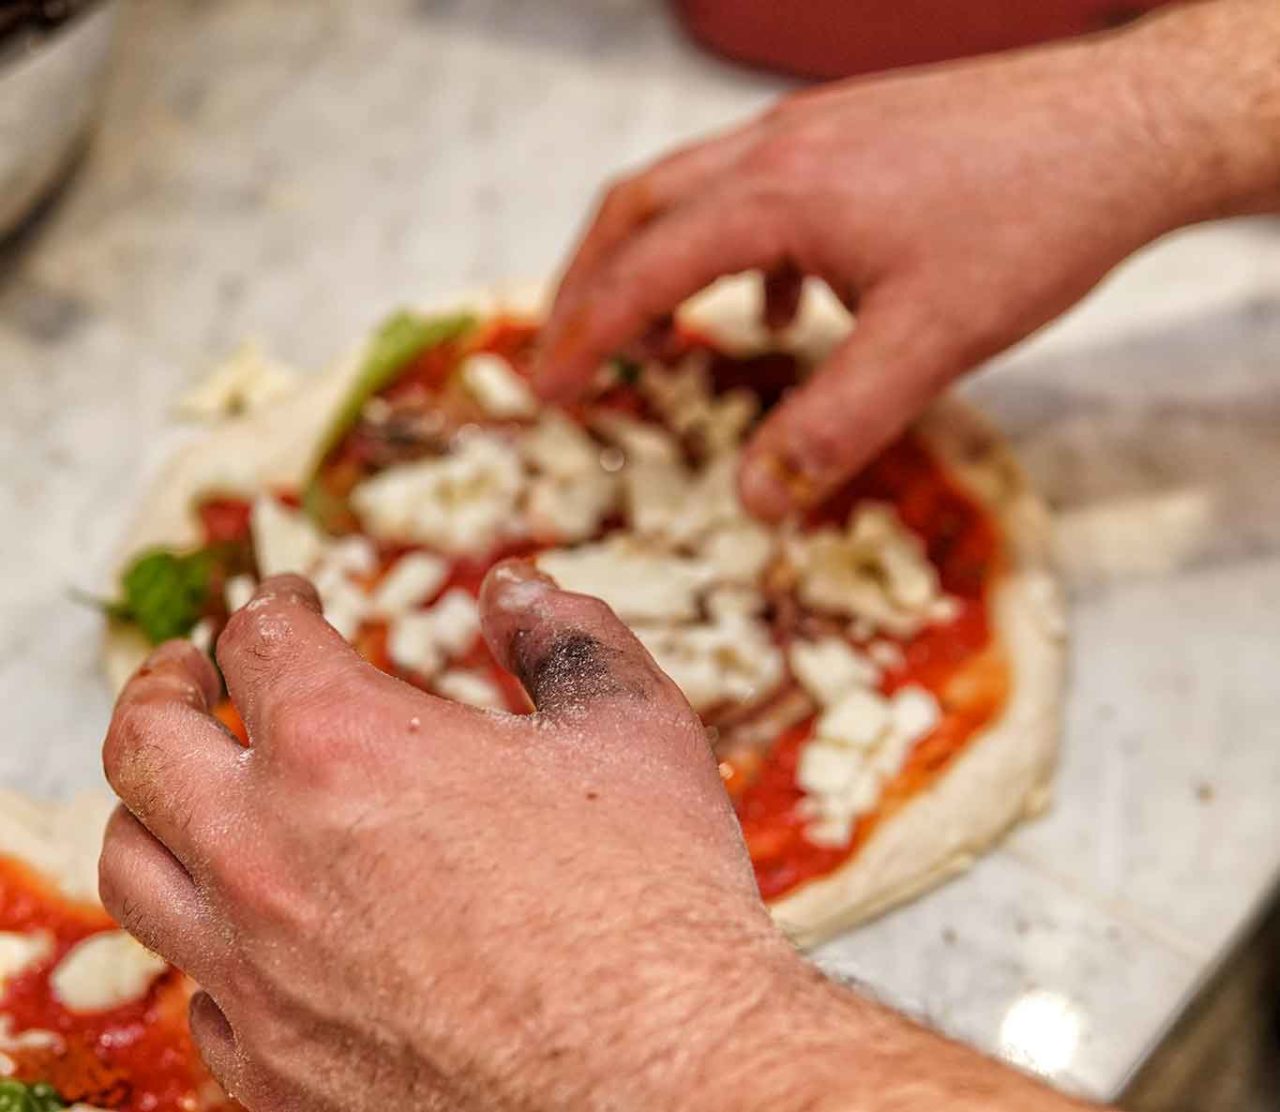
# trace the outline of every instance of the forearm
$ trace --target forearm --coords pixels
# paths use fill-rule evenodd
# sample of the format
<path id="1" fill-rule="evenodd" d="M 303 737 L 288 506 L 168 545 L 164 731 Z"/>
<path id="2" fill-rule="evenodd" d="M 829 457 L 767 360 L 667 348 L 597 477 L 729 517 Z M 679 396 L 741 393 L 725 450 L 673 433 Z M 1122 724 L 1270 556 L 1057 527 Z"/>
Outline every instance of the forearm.
<path id="1" fill-rule="evenodd" d="M 1164 177 L 1170 227 L 1221 217 L 1280 211 L 1280 4 L 1273 0 L 1213 0 L 1153 16 L 1103 45 L 1122 77 L 1133 124 L 1135 143 L 1146 144 Z"/>
<path id="2" fill-rule="evenodd" d="M 704 1089 L 691 1095 L 690 1107 L 767 1108 L 787 1112 L 1032 1112 L 1082 1112 L 1088 1106 L 913 1023 L 889 1009 L 828 980 L 797 958 L 793 969 L 741 1013 L 733 1027 L 705 1056 Z M 669 1107 L 684 1107 L 677 1099 Z"/>

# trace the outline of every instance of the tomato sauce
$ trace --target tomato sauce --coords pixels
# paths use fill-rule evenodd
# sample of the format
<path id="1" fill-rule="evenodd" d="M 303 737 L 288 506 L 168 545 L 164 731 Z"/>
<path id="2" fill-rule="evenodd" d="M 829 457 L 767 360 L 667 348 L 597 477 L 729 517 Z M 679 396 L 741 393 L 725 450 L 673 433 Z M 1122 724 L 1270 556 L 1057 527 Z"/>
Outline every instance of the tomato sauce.
<path id="1" fill-rule="evenodd" d="M 958 604 L 953 620 L 928 627 L 900 644 L 902 663 L 885 671 L 880 690 L 888 695 L 909 684 L 924 687 L 936 697 L 942 714 L 937 726 L 916 744 L 901 771 L 887 785 L 877 809 L 859 820 L 846 847 L 815 846 L 805 835 L 804 793 L 796 782 L 796 768 L 803 745 L 812 737 L 816 719 L 811 718 L 785 732 L 753 779 L 743 780 L 726 771 L 762 895 L 766 900 L 782 897 L 806 882 L 826 875 L 854 856 L 877 826 L 912 797 L 930 787 L 973 737 L 995 718 L 1006 701 L 1009 682 L 1007 664 L 991 637 L 989 587 L 1002 562 L 1001 537 L 990 515 L 950 479 L 922 443 L 910 433 L 891 446 L 858 477 L 810 516 L 811 526 L 844 522 L 858 502 L 866 500 L 893 502 L 903 522 L 921 538 L 944 591 Z"/>
<path id="2" fill-rule="evenodd" d="M 62 1007 L 52 995 L 49 979 L 55 967 L 77 943 L 116 926 L 100 907 L 67 899 L 41 877 L 14 859 L 0 857 L 0 930 L 22 932 L 45 931 L 53 940 L 52 952 L 38 966 L 12 979 L 0 996 L 0 1014 L 8 1019 L 12 1036 L 36 1029 L 58 1035 L 58 1045 L 4 1050 L 15 1063 L 17 1080 L 49 1083 L 69 1102 L 79 1101 L 123 1112 L 189 1112 L 199 1106 L 196 1095 L 210 1093 L 210 1082 L 193 1045 L 186 1023 L 188 990 L 182 976 L 173 968 L 158 978 L 142 1000 L 90 1016 L 73 1013 Z M 221 1106 L 229 1110 L 237 1106 L 227 1101 Z"/>

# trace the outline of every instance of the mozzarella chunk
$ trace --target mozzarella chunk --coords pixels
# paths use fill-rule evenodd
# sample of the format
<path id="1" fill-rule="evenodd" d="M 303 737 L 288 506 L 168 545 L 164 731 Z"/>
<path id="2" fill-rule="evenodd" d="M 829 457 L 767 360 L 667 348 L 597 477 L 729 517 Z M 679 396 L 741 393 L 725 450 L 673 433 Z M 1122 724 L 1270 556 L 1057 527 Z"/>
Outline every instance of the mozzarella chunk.
<path id="1" fill-rule="evenodd" d="M 871 749 L 881 738 L 891 725 L 891 706 L 885 698 L 871 689 L 855 687 L 842 696 L 831 708 L 822 713 L 816 725 L 817 737 L 833 740 L 858 749 Z"/>
<path id="2" fill-rule="evenodd" d="M 501 437 L 480 432 L 465 438 L 453 454 L 388 469 L 355 488 L 350 500 L 368 530 L 377 536 L 424 543 L 450 554 L 480 554 L 490 549 L 511 524 L 523 483 L 523 470 L 517 451 Z"/>
<path id="3" fill-rule="evenodd" d="M 795 641 L 789 649 L 789 662 L 794 676 L 819 705 L 830 708 L 854 688 L 873 687 L 879 678 L 879 670 L 870 660 L 842 638 L 832 636 L 813 641 Z"/>
<path id="4" fill-rule="evenodd" d="M 716 621 L 686 626 L 636 626 L 634 633 L 659 665 L 679 687 L 695 710 L 702 711 L 723 703 L 751 704 L 770 694 L 785 676 L 782 655 L 773 643 L 768 626 L 752 619 L 730 616 Z"/>
<path id="5" fill-rule="evenodd" d="M 478 605 L 471 595 L 460 589 L 453 589 L 446 593 L 436 605 L 426 612 L 434 630 L 437 645 L 449 656 L 459 655 L 470 649 L 479 633 L 480 627 Z"/>
<path id="6" fill-rule="evenodd" d="M 806 825 L 806 835 L 813 844 L 833 846 L 848 844 L 856 819 L 874 808 L 887 782 L 899 774 L 917 743 L 936 727 L 941 712 L 933 695 L 924 688 L 912 685 L 902 688 L 889 699 L 867 690 L 850 691 L 836 706 L 822 715 L 815 726 L 815 736 L 803 747 L 797 765 L 797 784 L 807 793 L 803 805 L 814 820 Z"/>
<path id="7" fill-rule="evenodd" d="M 449 564 L 438 556 L 425 552 L 411 552 L 401 557 L 374 589 L 370 601 L 373 612 L 381 616 L 391 616 L 417 608 L 434 596 L 448 578 Z"/>
<path id="8" fill-rule="evenodd" d="M 546 551 L 537 557 L 537 565 L 564 589 L 597 597 L 609 604 L 623 621 L 656 623 L 688 620 L 697 616 L 699 592 L 713 581 L 714 572 L 705 562 L 682 556 L 659 552 L 640 544 L 632 536 L 614 535 L 600 542 L 571 549 Z"/>
<path id="9" fill-rule="evenodd" d="M 677 546 L 692 545 L 723 527 L 752 525 L 737 498 L 736 490 L 737 454 L 719 456 L 699 472 L 691 472 L 680 463 L 643 462 L 627 469 L 623 474 L 627 495 L 629 521 L 635 533 Z"/>
<path id="10" fill-rule="evenodd" d="M 252 575 L 238 575 L 230 578 L 225 585 L 224 592 L 226 607 L 229 613 L 233 613 L 244 607 L 252 599 L 258 584 Z"/>
<path id="11" fill-rule="evenodd" d="M 929 562 L 921 540 L 903 525 L 892 506 L 863 502 L 851 515 L 844 531 L 828 527 L 792 540 L 791 557 L 799 575 L 798 592 L 803 602 L 817 609 L 848 616 L 870 630 L 884 630 L 896 636 L 909 636 L 930 622 L 940 593 L 936 569 Z"/>
<path id="12" fill-rule="evenodd" d="M 530 483 L 525 509 L 525 518 L 532 536 L 539 539 L 575 543 L 592 538 L 612 511 L 616 500 L 617 484 L 614 477 L 598 469 L 593 473 L 587 473 L 574 481 L 550 476 L 539 476 Z"/>
<path id="13" fill-rule="evenodd" d="M 203 381 L 185 395 L 178 404 L 179 415 L 198 420 L 215 421 L 252 411 L 292 390 L 299 378 L 294 371 L 268 360 L 255 344 L 247 343 L 221 364 Z"/>
<path id="14" fill-rule="evenodd" d="M 755 583 L 772 560 L 775 553 L 775 541 L 773 535 L 760 524 L 744 518 L 714 532 L 701 547 L 700 553 L 715 569 L 718 581 L 724 583 Z"/>
<path id="15" fill-rule="evenodd" d="M 357 585 L 345 577 L 317 577 L 315 583 L 322 605 L 324 617 L 329 624 L 347 640 L 353 639 L 371 610 L 369 596 Z"/>
<path id="16" fill-rule="evenodd" d="M 600 448 L 582 427 L 558 411 L 550 410 L 521 438 L 519 448 L 526 462 L 539 473 L 565 479 L 576 480 L 589 473 L 600 470 Z"/>
<path id="17" fill-rule="evenodd" d="M 734 584 L 714 587 L 705 597 L 705 606 L 710 617 L 714 620 L 722 620 L 736 617 L 743 618 L 755 618 L 763 614 L 767 606 L 767 600 L 761 592 L 752 587 Z"/>
<path id="18" fill-rule="evenodd" d="M 435 674 L 443 665 L 443 656 L 436 642 L 434 626 L 427 612 L 414 612 L 399 616 L 392 620 L 388 629 L 387 651 L 390 658 L 397 667 L 429 677 Z"/>
<path id="19" fill-rule="evenodd" d="M 214 641 L 214 623 L 211 619 L 205 618 L 197 622 L 188 635 L 188 640 L 201 652 L 207 655 L 212 652 Z"/>
<path id="20" fill-rule="evenodd" d="M 251 515 L 251 531 L 258 568 L 264 578 L 288 572 L 306 574 L 319 559 L 324 549 L 324 538 L 310 521 L 301 513 L 283 505 L 272 497 L 263 495 L 254 500 Z"/>
<path id="21" fill-rule="evenodd" d="M 461 589 L 449 590 L 431 609 L 400 614 L 390 622 L 388 638 L 388 654 L 396 665 L 428 677 L 437 673 L 448 660 L 461 655 L 470 649 L 479 633 L 479 617 L 477 604 L 471 596 Z"/>
<path id="22" fill-rule="evenodd" d="M 167 969 L 165 961 L 148 951 L 123 931 L 112 931 L 92 936 L 75 946 L 63 959 L 50 975 L 50 984 L 54 998 L 68 1010 L 77 1013 L 92 1013 L 110 1009 L 142 999 L 150 989 L 152 982 Z"/>
<path id="23" fill-rule="evenodd" d="M 53 938 L 47 933 L 42 931 L 33 933 L 9 932 L 0 932 L 0 992 L 4 991 L 12 980 L 36 967 L 49 958 L 53 951 Z"/>
<path id="24" fill-rule="evenodd" d="M 500 419 L 527 417 L 537 413 L 538 402 L 527 381 L 516 372 L 507 360 L 493 353 L 474 353 L 464 360 L 459 372 L 464 387 L 490 416 Z"/>
<path id="25" fill-rule="evenodd" d="M 796 784 L 806 792 L 815 795 L 843 795 L 866 770 L 866 760 L 859 751 L 835 742 L 814 739 L 803 746 L 796 768 Z"/>
<path id="26" fill-rule="evenodd" d="M 477 672 L 464 670 L 450 670 L 439 675 L 433 683 L 434 690 L 444 698 L 483 709 L 503 710 L 506 706 L 502 693 L 491 679 Z"/>

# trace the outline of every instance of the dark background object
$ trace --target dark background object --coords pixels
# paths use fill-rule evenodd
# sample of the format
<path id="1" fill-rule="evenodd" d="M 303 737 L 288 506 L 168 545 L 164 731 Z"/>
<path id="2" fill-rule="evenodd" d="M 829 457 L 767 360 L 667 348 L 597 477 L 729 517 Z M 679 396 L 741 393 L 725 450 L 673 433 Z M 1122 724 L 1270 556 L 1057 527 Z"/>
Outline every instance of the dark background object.
<path id="1" fill-rule="evenodd" d="M 965 3 L 954 0 L 725 0 L 673 0 L 677 11 L 694 37 L 713 50 L 745 63 L 815 78 L 831 78 L 1006 49 L 1118 26 L 1169 0 L 988 0 Z"/>

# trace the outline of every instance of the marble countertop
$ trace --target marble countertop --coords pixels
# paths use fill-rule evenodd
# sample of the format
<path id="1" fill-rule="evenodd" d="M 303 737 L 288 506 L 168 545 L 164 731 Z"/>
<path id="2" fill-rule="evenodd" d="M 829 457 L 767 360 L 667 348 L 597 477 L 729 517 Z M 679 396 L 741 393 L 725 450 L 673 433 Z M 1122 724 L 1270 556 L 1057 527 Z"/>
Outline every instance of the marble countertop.
<path id="1" fill-rule="evenodd" d="M 49 215 L 0 257 L 0 558 L 0 698 L 8 738 L 0 749 L 0 783 L 55 795 L 98 782 L 96 751 L 110 701 L 96 670 L 97 618 L 69 600 L 70 588 L 98 586 L 132 504 L 139 469 L 151 466 L 175 396 L 247 335 L 300 366 L 319 368 L 392 306 L 551 271 L 604 177 L 766 104 L 785 84 L 714 62 L 687 45 L 656 0 L 322 0 L 288 5 L 262 0 L 140 0 L 126 6 L 104 127 L 80 171 Z M 820 950 L 819 961 L 957 1035 L 1091 1095 L 1112 1096 L 1267 896 L 1280 868 L 1280 621 L 1280 224 L 1260 220 L 1198 229 L 1165 242 L 1130 264 L 1072 316 L 980 377 L 970 389 L 1007 429 L 1056 510 L 1072 593 L 1072 687 L 1056 806 L 957 882 Z"/>

